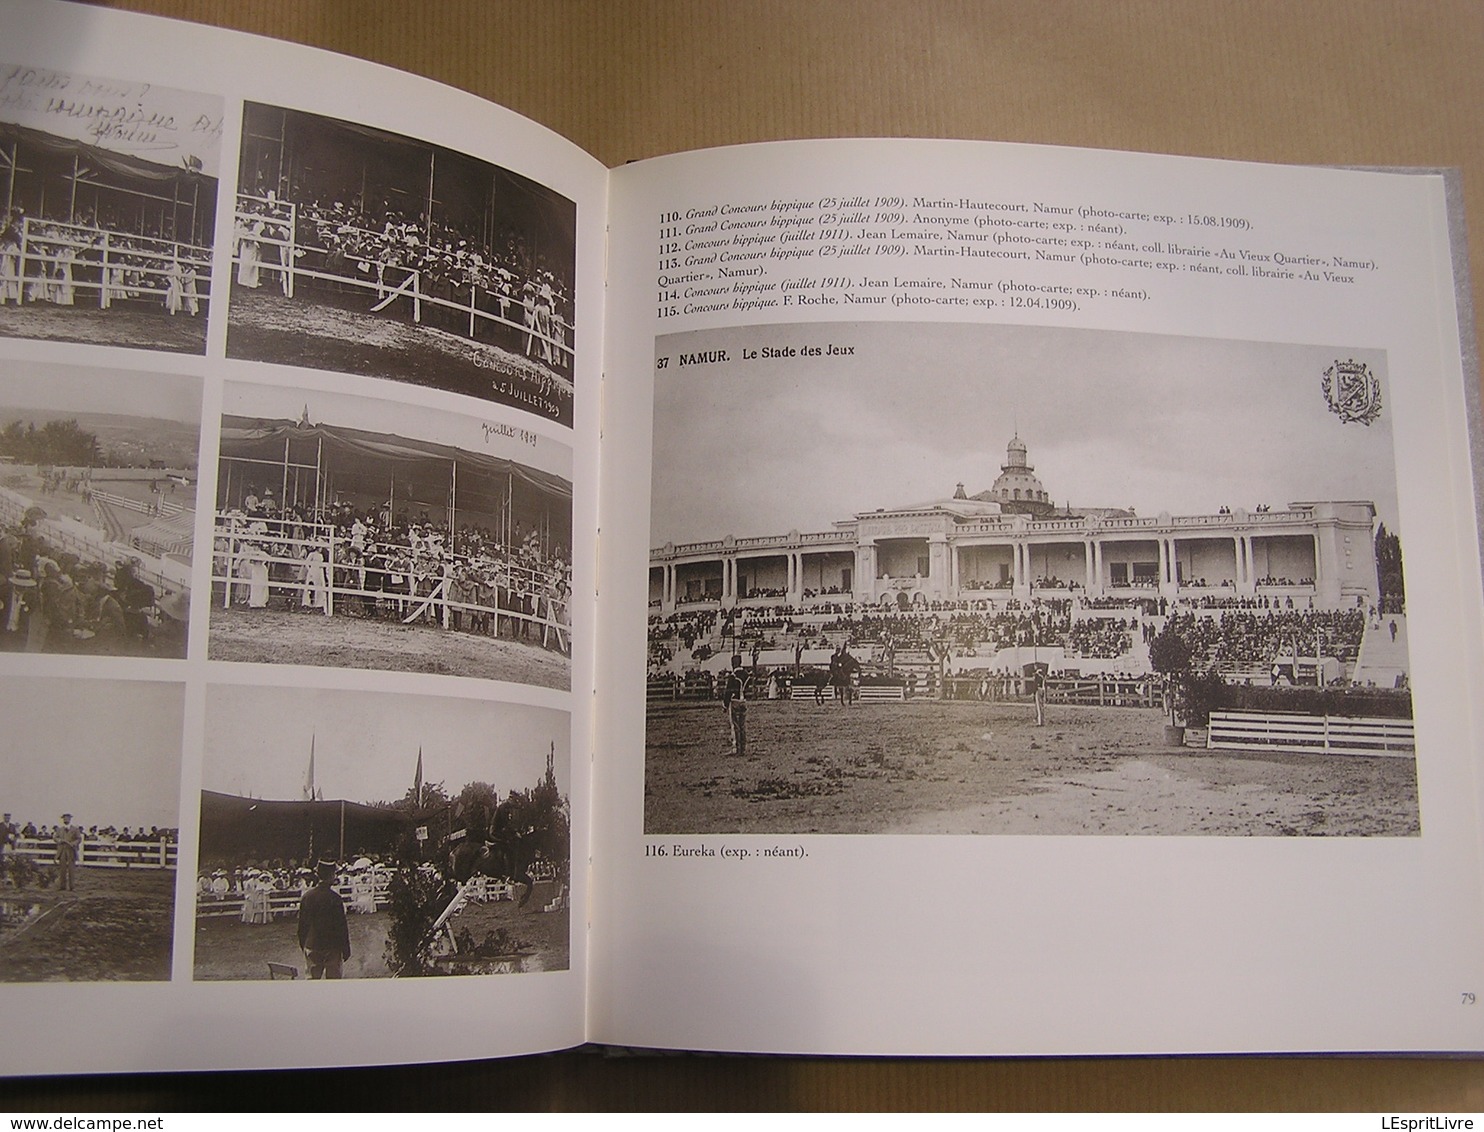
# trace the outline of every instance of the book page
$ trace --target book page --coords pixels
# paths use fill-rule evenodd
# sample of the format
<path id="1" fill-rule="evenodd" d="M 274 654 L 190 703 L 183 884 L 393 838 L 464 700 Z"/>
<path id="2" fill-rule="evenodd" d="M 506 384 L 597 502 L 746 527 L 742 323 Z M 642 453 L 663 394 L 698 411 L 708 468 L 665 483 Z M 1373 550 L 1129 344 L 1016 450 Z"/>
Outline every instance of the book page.
<path id="1" fill-rule="evenodd" d="M 428 81 L 289 45 L 69 5 L 6 3 L 0 16 L 0 700 L 0 980 L 17 1032 L 55 1028 L 63 1016 L 131 1039 L 56 1047 L 8 1042 L 0 1071 L 13 1074 L 312 1066 L 481 1058 L 571 1046 L 583 1041 L 598 413 L 606 170 L 535 123 Z"/>
<path id="2" fill-rule="evenodd" d="M 972 143 L 839 141 L 758 146 L 657 159 L 614 172 L 604 455 L 592 1037 L 630 1045 L 849 1054 L 1051 1054 L 1476 1049 L 1482 1044 L 1479 730 L 1481 588 L 1462 370 L 1442 177 L 1232 164 L 1190 159 Z"/>

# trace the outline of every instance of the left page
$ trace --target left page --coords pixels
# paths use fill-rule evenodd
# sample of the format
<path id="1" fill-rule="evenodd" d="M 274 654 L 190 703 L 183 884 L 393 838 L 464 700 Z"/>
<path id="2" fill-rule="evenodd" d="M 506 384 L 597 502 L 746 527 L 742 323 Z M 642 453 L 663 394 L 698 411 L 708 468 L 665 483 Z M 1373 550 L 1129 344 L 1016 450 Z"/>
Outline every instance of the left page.
<path id="1" fill-rule="evenodd" d="M 60 1017 L 130 1041 L 5 1044 L 0 1073 L 25 1074 L 339 1065 L 481 1058 L 567 1047 L 584 1041 L 589 772 L 605 168 L 566 141 L 513 113 L 417 77 L 292 45 L 68 5 L 0 3 L 0 633 L 0 982 L 15 1033 L 54 1031 Z"/>

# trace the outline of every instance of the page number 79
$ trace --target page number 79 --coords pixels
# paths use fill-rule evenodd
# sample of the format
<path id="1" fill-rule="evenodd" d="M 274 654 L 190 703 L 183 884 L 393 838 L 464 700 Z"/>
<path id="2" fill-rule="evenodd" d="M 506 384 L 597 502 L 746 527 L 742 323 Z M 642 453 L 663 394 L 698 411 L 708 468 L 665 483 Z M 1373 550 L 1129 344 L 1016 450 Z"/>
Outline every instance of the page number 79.
<path id="1" fill-rule="evenodd" d="M 1472 1006 L 1476 1004 L 1476 993 L 1467 991 L 1461 993 L 1461 1004 L 1467 1006 Z"/>

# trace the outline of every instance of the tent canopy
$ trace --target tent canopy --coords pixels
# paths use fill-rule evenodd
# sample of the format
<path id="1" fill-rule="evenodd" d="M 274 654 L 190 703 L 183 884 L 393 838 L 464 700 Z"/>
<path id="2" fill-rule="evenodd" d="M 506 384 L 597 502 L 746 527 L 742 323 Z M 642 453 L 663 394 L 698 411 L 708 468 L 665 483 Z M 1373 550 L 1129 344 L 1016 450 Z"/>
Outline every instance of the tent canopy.
<path id="1" fill-rule="evenodd" d="M 173 183 L 181 188 L 183 199 L 190 199 L 186 189 L 198 187 L 214 201 L 217 179 L 188 167 L 164 165 L 131 155 L 112 151 L 13 123 L 0 122 L 0 141 L 22 143 L 30 152 L 70 164 L 74 157 L 97 171 L 105 171 L 117 179 L 116 183 L 138 188 L 141 182 L 153 184 L 153 191 L 159 192 L 158 186 Z"/>
<path id="2" fill-rule="evenodd" d="M 277 478 L 269 465 L 296 465 L 320 469 L 327 498 L 309 500 L 322 506 L 333 502 L 335 492 L 382 500 L 388 499 L 388 485 L 395 480 L 397 500 L 432 502 L 440 508 L 447 505 L 453 492 L 459 514 L 499 515 L 509 494 L 517 496 L 517 509 L 546 511 L 561 537 L 570 538 L 572 484 L 562 477 L 522 465 L 516 461 L 427 441 L 343 427 L 278 419 L 223 416 L 220 449 L 222 461 L 255 461 L 233 475 L 235 499 L 222 495 L 223 506 L 237 505 L 246 484 L 277 487 Z M 220 478 L 219 493 L 227 491 L 227 475 Z"/>
<path id="3" fill-rule="evenodd" d="M 310 854 L 347 859 L 363 853 L 385 853 L 393 850 L 402 834 L 410 827 L 410 817 L 397 811 L 344 800 L 316 801 L 275 801 L 249 798 L 203 790 L 201 801 L 200 858 L 202 867 L 224 863 L 242 864 L 250 860 L 308 861 Z"/>

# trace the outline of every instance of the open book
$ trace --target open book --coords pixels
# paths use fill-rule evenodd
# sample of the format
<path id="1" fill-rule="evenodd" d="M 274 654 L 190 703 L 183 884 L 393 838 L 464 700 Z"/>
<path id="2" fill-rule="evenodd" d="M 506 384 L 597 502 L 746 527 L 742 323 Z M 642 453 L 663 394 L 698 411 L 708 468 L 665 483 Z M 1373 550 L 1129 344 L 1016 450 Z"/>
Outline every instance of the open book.
<path id="1" fill-rule="evenodd" d="M 1294 168 L 1026 146 L 900 140 L 793 142 L 677 155 L 610 169 L 529 120 L 425 80 L 295 46 L 89 9 L 7 1 L 0 12 L 0 980 L 13 1033 L 68 1016 L 148 1041 L 92 1042 L 63 1061 L 44 1043 L 6 1043 L 4 1073 L 316 1066 L 493 1057 L 592 1043 L 860 1055 L 1484 1049 L 1483 745 L 1484 609 L 1473 446 L 1479 418 L 1445 173 Z"/>

